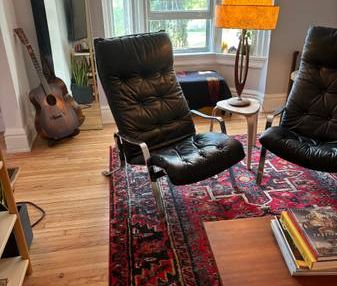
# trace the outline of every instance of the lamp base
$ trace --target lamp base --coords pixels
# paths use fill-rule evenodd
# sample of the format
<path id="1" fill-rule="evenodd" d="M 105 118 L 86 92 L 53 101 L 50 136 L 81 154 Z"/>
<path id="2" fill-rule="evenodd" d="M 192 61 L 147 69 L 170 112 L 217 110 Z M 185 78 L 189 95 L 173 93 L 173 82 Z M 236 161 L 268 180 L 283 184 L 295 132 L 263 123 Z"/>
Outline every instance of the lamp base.
<path id="1" fill-rule="evenodd" d="M 244 99 L 236 97 L 234 97 L 227 100 L 227 101 L 229 105 L 238 107 L 242 107 L 249 106 L 251 103 L 252 102 L 248 99 Z"/>

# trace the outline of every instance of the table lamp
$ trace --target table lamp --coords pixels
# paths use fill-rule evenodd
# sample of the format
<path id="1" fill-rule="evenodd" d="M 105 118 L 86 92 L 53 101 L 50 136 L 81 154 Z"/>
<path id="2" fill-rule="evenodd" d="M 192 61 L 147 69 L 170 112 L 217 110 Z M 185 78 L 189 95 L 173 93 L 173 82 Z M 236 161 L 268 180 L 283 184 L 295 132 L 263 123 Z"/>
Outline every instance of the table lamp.
<path id="1" fill-rule="evenodd" d="M 275 29 L 279 12 L 279 6 L 273 6 L 273 0 L 223 0 L 222 4 L 216 5 L 215 16 L 215 26 L 218 28 L 223 28 L 242 29 L 239 44 L 236 52 L 235 63 L 235 83 L 236 91 L 238 96 L 230 99 L 228 103 L 233 106 L 241 106 L 241 107 L 250 105 L 249 99 L 243 99 L 241 95 L 245 85 L 248 73 L 249 65 L 249 47 L 247 34 L 247 30 L 271 30 Z"/>

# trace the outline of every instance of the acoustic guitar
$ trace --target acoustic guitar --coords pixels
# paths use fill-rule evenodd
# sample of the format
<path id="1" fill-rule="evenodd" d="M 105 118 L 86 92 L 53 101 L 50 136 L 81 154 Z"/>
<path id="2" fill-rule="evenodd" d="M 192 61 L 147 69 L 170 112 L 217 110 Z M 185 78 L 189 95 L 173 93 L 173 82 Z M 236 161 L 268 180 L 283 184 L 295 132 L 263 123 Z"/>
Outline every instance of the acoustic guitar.
<path id="1" fill-rule="evenodd" d="M 35 127 L 38 133 L 44 138 L 56 141 L 71 136 L 76 136 L 79 132 L 79 126 L 84 122 L 84 117 L 79 107 L 68 93 L 65 84 L 61 80 L 56 78 L 48 82 L 44 75 L 41 67 L 35 55 L 34 51 L 25 34 L 21 28 L 13 29 L 27 50 L 40 80 L 40 85 L 29 92 L 29 96 L 30 100 L 34 106 L 36 111 L 35 120 Z"/>

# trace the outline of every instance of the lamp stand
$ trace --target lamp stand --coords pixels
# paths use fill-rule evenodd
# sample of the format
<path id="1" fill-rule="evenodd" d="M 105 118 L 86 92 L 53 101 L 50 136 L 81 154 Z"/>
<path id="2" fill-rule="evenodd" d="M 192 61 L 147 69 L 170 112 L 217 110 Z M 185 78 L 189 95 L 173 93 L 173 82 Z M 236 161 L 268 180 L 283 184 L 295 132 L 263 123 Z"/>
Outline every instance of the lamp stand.
<path id="1" fill-rule="evenodd" d="M 242 107 L 247 106 L 251 103 L 249 99 L 243 99 L 241 95 L 245 85 L 247 78 L 249 66 L 249 47 L 247 35 L 247 30 L 243 29 L 241 34 L 239 43 L 238 48 L 236 52 L 235 63 L 235 84 L 237 95 L 237 97 L 234 97 L 228 100 L 228 103 L 233 106 Z"/>

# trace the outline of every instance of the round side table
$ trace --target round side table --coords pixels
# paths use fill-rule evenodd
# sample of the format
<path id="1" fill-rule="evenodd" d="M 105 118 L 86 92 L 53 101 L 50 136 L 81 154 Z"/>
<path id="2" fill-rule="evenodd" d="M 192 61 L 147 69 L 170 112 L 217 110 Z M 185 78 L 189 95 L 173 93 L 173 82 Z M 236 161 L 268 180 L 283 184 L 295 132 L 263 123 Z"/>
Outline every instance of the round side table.
<path id="1" fill-rule="evenodd" d="M 236 107 L 229 104 L 227 100 L 223 100 L 218 102 L 217 103 L 213 110 L 212 115 L 215 116 L 219 110 L 239 114 L 245 116 L 247 123 L 248 130 L 247 155 L 247 167 L 249 171 L 251 168 L 251 163 L 252 149 L 255 144 L 257 132 L 258 114 L 261 106 L 259 101 L 254 99 L 250 99 L 251 103 L 249 106 L 241 107 Z M 213 121 L 211 124 L 211 132 L 213 128 Z"/>

